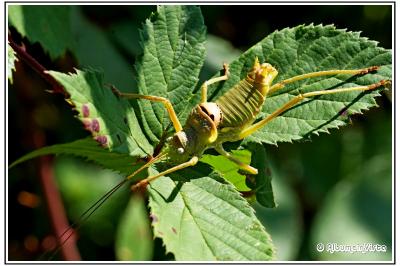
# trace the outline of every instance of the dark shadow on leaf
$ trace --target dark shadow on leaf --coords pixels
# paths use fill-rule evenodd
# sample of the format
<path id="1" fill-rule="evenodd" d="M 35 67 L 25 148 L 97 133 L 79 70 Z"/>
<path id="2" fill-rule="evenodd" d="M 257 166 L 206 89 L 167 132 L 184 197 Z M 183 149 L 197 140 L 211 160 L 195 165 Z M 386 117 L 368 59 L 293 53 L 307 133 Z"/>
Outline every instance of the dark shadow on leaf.
<path id="1" fill-rule="evenodd" d="M 327 125 L 331 123 L 335 120 L 336 120 L 340 117 L 346 114 L 346 112 L 351 106 L 357 102 L 365 95 L 371 93 L 371 91 L 367 91 L 369 92 L 362 92 L 347 105 L 335 115 L 330 119 L 324 123 L 317 127 L 312 130 L 311 130 L 303 135 L 303 138 L 310 138 L 312 133 L 317 131 Z"/>
<path id="2" fill-rule="evenodd" d="M 183 185 L 187 182 L 191 182 L 191 180 L 202 178 L 213 178 L 220 182 L 222 182 L 225 180 L 221 177 L 220 179 L 216 179 L 215 174 L 209 165 L 201 162 L 200 162 L 195 166 L 177 171 L 168 175 L 176 184 L 174 188 L 168 197 L 164 196 L 157 191 L 158 194 L 167 202 L 172 202 L 180 191 Z M 163 171 L 167 169 L 172 166 L 163 165 L 159 164 L 159 171 Z"/>
<path id="3" fill-rule="evenodd" d="M 167 199 L 164 200 L 167 202 L 173 202 L 178 193 L 181 189 L 184 183 L 185 182 L 179 181 L 178 182 Z"/>
<path id="4" fill-rule="evenodd" d="M 256 196 L 257 202 L 261 204 L 263 207 L 272 208 L 277 207 L 276 206 L 271 180 L 272 182 L 272 174 L 270 170 L 267 156 L 267 152 L 265 146 L 257 143 L 251 143 L 246 146 L 252 153 L 251 165 L 259 170 L 258 174 L 253 176 L 254 182 L 252 189 Z M 248 178 L 252 178 L 250 174 L 246 180 L 246 184 L 248 184 Z"/>

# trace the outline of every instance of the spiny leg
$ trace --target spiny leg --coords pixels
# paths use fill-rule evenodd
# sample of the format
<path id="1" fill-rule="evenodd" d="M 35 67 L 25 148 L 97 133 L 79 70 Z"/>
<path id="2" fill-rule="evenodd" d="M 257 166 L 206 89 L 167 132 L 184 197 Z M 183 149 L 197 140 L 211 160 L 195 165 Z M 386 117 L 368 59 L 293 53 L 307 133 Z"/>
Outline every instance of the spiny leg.
<path id="1" fill-rule="evenodd" d="M 224 149 L 221 143 L 215 147 L 215 150 L 223 156 L 235 163 L 243 170 L 247 171 L 249 173 L 254 175 L 258 174 L 258 170 L 255 168 L 242 162 L 236 158 L 230 153 L 224 150 Z"/>
<path id="2" fill-rule="evenodd" d="M 223 81 L 228 79 L 229 73 L 229 65 L 225 63 L 223 65 L 224 71 L 224 75 L 219 77 L 213 78 L 204 82 L 201 88 L 201 103 L 203 103 L 207 102 L 207 93 L 208 85 L 210 85 L 217 82 Z"/>
<path id="3" fill-rule="evenodd" d="M 155 96 L 145 95 L 130 93 L 123 93 L 118 90 L 114 87 L 112 87 L 112 90 L 115 95 L 121 98 L 130 99 L 145 99 L 150 101 L 159 102 L 163 103 L 167 111 L 172 122 L 176 132 L 182 131 L 182 126 L 179 120 L 171 103 L 169 100 L 163 97 Z"/>
<path id="4" fill-rule="evenodd" d="M 179 170 L 192 166 L 196 165 L 198 161 L 198 157 L 195 156 L 190 159 L 190 160 L 186 162 L 170 168 L 156 175 L 148 177 L 147 178 L 142 180 L 135 184 L 131 187 L 131 190 L 134 191 L 139 188 L 144 187 L 152 181 L 160 177 Z"/>
<path id="5" fill-rule="evenodd" d="M 292 107 L 301 101 L 306 98 L 315 96 L 331 94 L 347 92 L 356 91 L 364 91 L 373 90 L 391 83 L 389 80 L 382 80 L 382 81 L 367 86 L 363 86 L 346 88 L 341 88 L 329 90 L 325 90 L 310 92 L 298 95 L 294 98 L 289 101 L 281 107 L 265 118 L 258 122 L 252 125 L 240 132 L 239 137 L 241 139 L 245 138 L 264 126 L 273 119 Z"/>
<path id="6" fill-rule="evenodd" d="M 375 71 L 380 67 L 376 66 L 372 66 L 370 67 L 361 69 L 349 70 L 332 70 L 313 72 L 296 76 L 293 77 L 282 81 L 273 85 L 269 90 L 269 94 L 274 92 L 277 90 L 284 88 L 286 84 L 292 83 L 298 81 L 310 78 L 333 75 L 343 74 L 356 75 L 362 75 Z"/>

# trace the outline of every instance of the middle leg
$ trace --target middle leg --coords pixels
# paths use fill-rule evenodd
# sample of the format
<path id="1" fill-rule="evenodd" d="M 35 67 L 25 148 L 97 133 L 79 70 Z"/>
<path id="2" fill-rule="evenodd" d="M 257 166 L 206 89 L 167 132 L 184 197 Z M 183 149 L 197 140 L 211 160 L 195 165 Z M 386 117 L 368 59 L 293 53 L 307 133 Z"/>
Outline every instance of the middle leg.
<path id="1" fill-rule="evenodd" d="M 240 169 L 244 170 L 249 173 L 254 175 L 258 174 L 258 170 L 255 168 L 242 162 L 236 158 L 230 153 L 224 150 L 222 144 L 220 144 L 216 146 L 215 149 L 217 152 L 231 161 L 237 164 L 240 168 Z"/>

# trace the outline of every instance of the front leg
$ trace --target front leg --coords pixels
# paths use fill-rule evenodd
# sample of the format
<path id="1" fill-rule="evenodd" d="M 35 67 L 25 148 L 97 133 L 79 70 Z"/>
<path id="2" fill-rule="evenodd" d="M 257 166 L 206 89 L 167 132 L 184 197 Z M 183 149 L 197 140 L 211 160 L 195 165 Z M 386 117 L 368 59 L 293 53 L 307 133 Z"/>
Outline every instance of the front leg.
<path id="1" fill-rule="evenodd" d="M 228 79 L 229 73 L 229 65 L 225 63 L 223 65 L 224 71 L 224 75 L 219 77 L 213 78 L 204 82 L 201 88 L 201 103 L 206 103 L 207 101 L 207 93 L 208 85 L 210 85 L 217 82 L 223 81 Z"/>
<path id="2" fill-rule="evenodd" d="M 146 187 L 150 182 L 160 177 L 177 171 L 182 169 L 196 165 L 198 161 L 198 157 L 196 156 L 194 156 L 188 161 L 178 165 L 170 168 L 164 171 L 153 176 L 148 177 L 131 186 L 131 190 L 134 191 L 138 190 L 137 189 Z"/>
<path id="3" fill-rule="evenodd" d="M 147 95 L 136 94 L 132 93 L 123 93 L 114 87 L 111 87 L 112 90 L 114 94 L 118 97 L 128 99 L 145 99 L 150 101 L 159 102 L 163 103 L 169 115 L 170 119 L 172 122 L 176 132 L 182 131 L 182 126 L 171 103 L 169 100 L 163 97 Z"/>

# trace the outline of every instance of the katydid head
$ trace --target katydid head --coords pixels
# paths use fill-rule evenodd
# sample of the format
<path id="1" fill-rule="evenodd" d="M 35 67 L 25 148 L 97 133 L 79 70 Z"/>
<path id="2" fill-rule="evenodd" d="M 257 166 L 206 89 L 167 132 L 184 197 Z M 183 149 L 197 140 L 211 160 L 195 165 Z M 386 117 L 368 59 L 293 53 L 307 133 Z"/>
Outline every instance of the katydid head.
<path id="1" fill-rule="evenodd" d="M 201 103 L 193 108 L 182 131 L 177 132 L 171 137 L 167 139 L 167 148 L 170 160 L 178 162 L 185 161 L 194 156 L 200 156 L 207 147 L 214 142 L 215 142 L 218 136 L 218 132 L 217 128 L 222 120 L 222 113 L 217 104 L 210 102 Z"/>
<path id="2" fill-rule="evenodd" d="M 216 103 L 210 102 L 201 103 L 194 108 L 193 109 L 187 121 L 185 126 L 191 127 L 198 133 L 199 137 L 198 141 L 205 144 L 211 144 L 216 140 L 218 136 L 218 132 L 217 128 L 222 120 L 222 114 L 221 110 Z"/>

